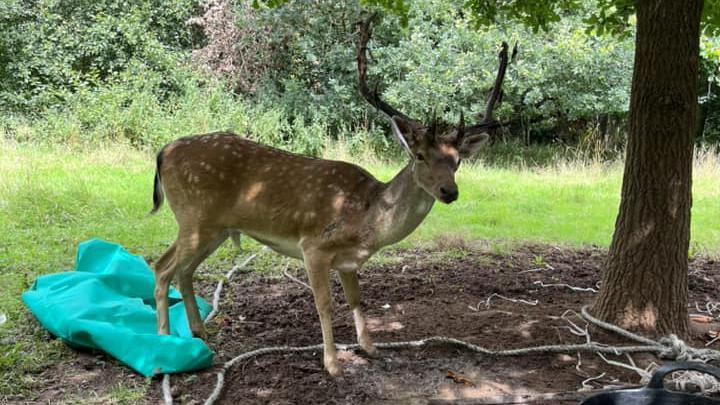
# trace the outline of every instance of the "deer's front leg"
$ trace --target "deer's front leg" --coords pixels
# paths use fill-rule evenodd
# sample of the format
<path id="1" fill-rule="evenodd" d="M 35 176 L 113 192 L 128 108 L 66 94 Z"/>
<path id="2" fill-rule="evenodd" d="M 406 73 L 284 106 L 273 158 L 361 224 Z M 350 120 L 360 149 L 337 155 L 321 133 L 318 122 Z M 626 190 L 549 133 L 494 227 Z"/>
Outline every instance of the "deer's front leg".
<path id="1" fill-rule="evenodd" d="M 358 342 L 365 352 L 372 356 L 377 356 L 377 350 L 370 339 L 363 314 L 360 305 L 360 293 L 358 277 L 356 271 L 338 272 L 345 295 L 350 308 L 353 314 L 357 335 Z"/>
<path id="2" fill-rule="evenodd" d="M 333 337 L 332 326 L 332 306 L 330 286 L 330 270 L 331 256 L 317 251 L 304 251 L 304 260 L 305 266 L 313 293 L 314 299 L 319 317 L 322 331 L 324 350 L 324 367 L 334 377 L 342 375 L 342 370 L 337 359 L 337 355 Z"/>

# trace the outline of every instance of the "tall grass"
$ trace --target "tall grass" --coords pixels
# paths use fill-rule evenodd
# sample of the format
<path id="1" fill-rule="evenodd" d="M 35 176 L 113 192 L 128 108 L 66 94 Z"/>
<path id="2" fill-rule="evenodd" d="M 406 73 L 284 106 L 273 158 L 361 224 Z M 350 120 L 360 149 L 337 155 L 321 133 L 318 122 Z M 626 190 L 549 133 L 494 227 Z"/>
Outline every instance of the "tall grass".
<path id="1" fill-rule="evenodd" d="M 163 88 L 163 80 L 154 72 L 139 70 L 133 75 L 126 73 L 97 87 L 81 87 L 76 92 L 64 94 L 65 100 L 60 107 L 48 109 L 31 116 L 0 115 L 0 138 L 43 146 L 63 145 L 74 150 L 96 150 L 110 144 L 131 146 L 142 151 L 155 151 L 167 142 L 183 136 L 214 131 L 232 131 L 263 143 L 300 153 L 318 156 L 325 152 L 329 145 L 341 143 L 354 158 L 372 155 L 390 161 L 402 159 L 404 153 L 393 140 L 387 137 L 388 129 L 374 124 L 372 120 L 346 123 L 339 127 L 330 125 L 329 111 L 319 112 L 308 119 L 290 119 L 286 113 L 286 106 L 265 101 L 253 101 L 233 95 L 222 81 L 199 76 L 195 73 L 178 68 L 176 88 L 171 96 Z M 561 161 L 596 160 L 598 148 L 570 147 L 559 144 L 537 145 L 528 148 L 517 140 L 499 139 L 490 147 L 480 152 L 479 158 L 487 165 L 499 167 L 542 167 Z"/>
<path id="2" fill-rule="evenodd" d="M 295 152 L 319 156 L 331 140 L 343 140 L 355 150 L 372 148 L 373 153 L 388 155 L 398 151 L 384 136 L 382 128 L 367 127 L 357 122 L 350 122 L 341 127 L 330 127 L 328 115 L 316 114 L 308 119 L 287 117 L 284 105 L 245 99 L 230 92 L 222 81 L 201 76 L 193 71 L 178 68 L 176 87 L 171 95 L 163 89 L 164 83 L 155 71 L 141 70 L 135 75 L 126 72 L 98 87 L 82 87 L 64 95 L 65 99 L 60 107 L 47 109 L 31 116 L 0 115 L 0 138 L 43 146 L 63 145 L 74 150 L 95 150 L 109 144 L 129 145 L 142 151 L 156 150 L 164 144 L 181 136 L 216 131 L 232 131 L 260 142 Z"/>

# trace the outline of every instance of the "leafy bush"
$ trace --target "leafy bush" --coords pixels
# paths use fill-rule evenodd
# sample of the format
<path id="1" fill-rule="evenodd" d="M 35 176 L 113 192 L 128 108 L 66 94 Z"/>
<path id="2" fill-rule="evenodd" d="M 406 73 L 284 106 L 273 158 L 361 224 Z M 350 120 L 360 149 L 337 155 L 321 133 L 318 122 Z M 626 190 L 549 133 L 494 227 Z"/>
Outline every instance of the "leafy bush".
<path id="1" fill-rule="evenodd" d="M 370 45 L 373 57 L 370 68 L 370 80 L 379 83 L 386 99 L 411 116 L 426 119 L 434 109 L 448 121 L 455 122 L 461 109 L 470 117 L 481 119 L 488 93 L 495 76 L 499 46 L 502 41 L 520 42 L 520 58 L 509 71 L 505 86 L 505 103 L 498 112 L 500 117 L 512 123 L 510 130 L 517 134 L 533 134 L 532 138 L 546 140 L 561 137 L 563 130 L 576 138 L 605 117 L 622 118 L 627 109 L 633 56 L 632 40 L 588 34 L 581 15 L 571 15 L 552 25 L 548 34 L 534 33 L 517 24 L 499 24 L 494 28 L 477 30 L 463 14 L 460 3 L 441 0 L 417 0 L 410 5 L 407 29 L 399 32 L 396 18 L 383 18 L 376 24 Z M 331 129 L 352 126 L 369 127 L 377 117 L 356 94 L 356 23 L 365 17 L 355 0 L 318 0 L 311 9 L 301 1 L 290 1 L 278 8 L 259 10 L 252 20 L 268 28 L 273 49 L 283 49 L 274 56 L 282 60 L 273 64 L 281 69 L 269 70 L 256 96 L 283 109 L 290 119 L 314 120 L 320 115 Z"/>
<path id="2" fill-rule="evenodd" d="M 289 122 L 282 111 L 269 105 L 254 105 L 227 91 L 227 86 L 218 80 L 210 81 L 187 68 L 175 70 L 177 82 L 177 96 L 170 99 L 162 99 L 160 90 L 164 83 L 162 74 L 142 65 L 131 64 L 126 71 L 120 73 L 104 84 L 94 88 L 80 87 L 73 93 L 67 93 L 64 105 L 47 110 L 42 117 L 28 117 L 6 116 L 0 119 L 0 128 L 4 128 L 4 136 L 23 142 L 63 144 L 76 148 L 96 147 L 105 143 L 127 143 L 139 148 L 154 150 L 173 139 L 191 134 L 223 130 L 236 132 L 265 143 L 301 153 L 318 155 L 323 150 L 327 129 L 322 121 L 306 123 L 301 121 Z"/>
<path id="3" fill-rule="evenodd" d="M 369 13 L 363 7 L 372 0 L 315 0 L 310 8 L 304 0 L 276 1 L 281 7 L 252 9 L 250 0 L 170 0 L 166 1 L 110 0 L 64 2 L 59 0 L 8 0 L 0 4 L 0 68 L 0 127 L 7 136 L 42 142 L 67 142 L 85 145 L 106 142 L 127 142 L 140 147 L 155 147 L 175 137 L 219 128 L 249 133 L 260 141 L 305 153 L 319 154 L 329 139 L 339 140 L 355 150 L 371 150 L 388 155 L 400 150 L 382 134 L 389 133 L 386 120 L 357 95 L 356 48 L 356 24 Z M 435 111 L 448 122 L 455 122 L 464 110 L 467 122 L 481 120 L 486 100 L 494 79 L 500 42 L 519 43 L 519 58 L 508 70 L 503 101 L 495 113 L 508 124 L 502 151 L 535 142 L 560 144 L 559 149 L 575 146 L 584 151 L 606 149 L 612 154 L 622 142 L 624 120 L 628 104 L 633 56 L 633 40 L 588 32 L 585 22 L 596 0 L 582 0 L 574 12 L 548 22 L 548 32 L 532 32 L 516 22 L 499 21 L 491 28 L 476 29 L 473 19 L 463 14 L 463 1 L 419 0 L 407 3 L 407 27 L 401 28 L 396 17 L 380 16 L 374 25 L 369 72 L 370 85 L 377 83 L 385 99 L 410 115 L 425 120 Z M 720 99 L 716 95 L 720 62 L 718 38 L 709 38 L 703 41 L 703 69 L 711 87 L 700 100 L 705 114 L 703 141 L 720 142 Z"/>
<path id="4" fill-rule="evenodd" d="M 168 0 L 164 1 L 122 0 L 80 0 L 72 1 L 50 0 L 6 0 L 0 4 L 0 29 L 3 33 L 0 42 L 0 99 L 4 110 L 28 113 L 36 113 L 47 107 L 61 107 L 71 92 L 110 80 L 113 76 L 125 71 L 137 63 L 162 74 L 162 85 L 157 88 L 160 97 L 168 98 L 178 90 L 178 84 L 173 74 L 177 65 L 187 57 L 187 51 L 194 41 L 194 32 L 184 24 L 198 9 L 199 0 Z"/>

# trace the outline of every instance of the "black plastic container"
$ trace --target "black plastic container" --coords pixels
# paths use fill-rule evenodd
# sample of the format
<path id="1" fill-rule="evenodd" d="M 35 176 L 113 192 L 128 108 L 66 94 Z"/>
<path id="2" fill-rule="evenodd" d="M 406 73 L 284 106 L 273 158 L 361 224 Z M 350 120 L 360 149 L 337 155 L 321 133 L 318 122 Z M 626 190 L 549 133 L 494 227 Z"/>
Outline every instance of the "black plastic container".
<path id="1" fill-rule="evenodd" d="M 663 380 L 666 375 L 675 371 L 692 370 L 711 374 L 720 380 L 720 369 L 700 363 L 685 362 L 667 363 L 657 370 L 646 387 L 635 389 L 618 390 L 597 394 L 582 401 L 580 405 L 720 405 L 720 400 L 694 394 L 664 390 Z"/>

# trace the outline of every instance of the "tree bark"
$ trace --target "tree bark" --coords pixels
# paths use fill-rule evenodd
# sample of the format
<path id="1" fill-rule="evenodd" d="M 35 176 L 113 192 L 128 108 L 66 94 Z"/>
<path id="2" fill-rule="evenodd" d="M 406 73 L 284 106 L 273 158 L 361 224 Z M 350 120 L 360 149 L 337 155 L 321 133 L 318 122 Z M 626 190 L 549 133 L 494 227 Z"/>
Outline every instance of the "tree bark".
<path id="1" fill-rule="evenodd" d="M 685 337 L 688 331 L 687 296 L 688 285 L 687 278 L 690 223 L 693 140 L 697 123 L 697 85 L 699 54 L 700 20 L 703 0 L 637 0 L 636 4 L 637 26 L 635 58 L 632 82 L 626 157 L 620 207 L 600 292 L 592 310 L 600 318 L 628 328 L 650 331 L 660 334 L 674 333 Z"/>

